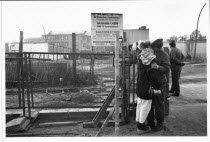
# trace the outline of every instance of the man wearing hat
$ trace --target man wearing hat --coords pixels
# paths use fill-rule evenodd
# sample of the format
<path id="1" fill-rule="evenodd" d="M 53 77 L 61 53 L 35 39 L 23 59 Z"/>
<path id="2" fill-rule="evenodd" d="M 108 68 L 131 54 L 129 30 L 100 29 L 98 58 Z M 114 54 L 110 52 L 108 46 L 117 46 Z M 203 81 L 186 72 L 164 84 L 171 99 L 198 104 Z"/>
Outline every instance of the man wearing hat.
<path id="1" fill-rule="evenodd" d="M 176 44 L 174 40 L 171 40 L 169 43 L 171 50 L 170 55 L 171 69 L 172 81 L 172 85 L 170 91 L 170 93 L 172 93 L 171 97 L 172 96 L 179 96 L 180 94 L 180 87 L 179 83 L 180 75 L 182 67 L 183 65 L 184 67 L 184 63 L 182 63 L 183 59 L 184 59 L 184 55 L 182 53 L 176 46 Z"/>
<path id="2" fill-rule="evenodd" d="M 156 115 L 157 124 L 154 130 L 158 131 L 163 129 L 164 117 L 164 101 L 165 97 L 167 94 L 166 90 L 167 82 L 166 73 L 169 72 L 170 66 L 170 60 L 168 54 L 162 50 L 163 43 L 163 39 L 156 39 L 151 45 L 151 46 L 154 51 L 155 56 L 156 54 L 156 62 L 152 63 L 150 72 L 151 76 L 150 77 L 152 81 L 151 80 L 151 84 L 154 89 L 158 89 L 161 90 L 161 95 L 159 96 L 153 96 L 152 101 L 152 105 L 151 109 L 147 118 L 148 122 L 148 124 L 150 127 L 155 125 L 155 117 Z"/>

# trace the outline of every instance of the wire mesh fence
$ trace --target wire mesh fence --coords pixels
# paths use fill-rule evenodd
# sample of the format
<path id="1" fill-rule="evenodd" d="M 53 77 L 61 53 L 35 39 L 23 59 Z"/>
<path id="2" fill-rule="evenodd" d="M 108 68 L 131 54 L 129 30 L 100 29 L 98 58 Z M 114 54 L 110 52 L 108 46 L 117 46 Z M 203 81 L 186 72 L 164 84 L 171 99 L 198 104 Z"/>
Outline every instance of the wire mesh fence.
<path id="1" fill-rule="evenodd" d="M 28 77 L 28 83 L 23 79 L 24 93 L 27 94 L 27 86 L 32 87 L 31 96 L 31 102 L 33 107 L 40 107 L 47 108 L 54 107 L 58 108 L 71 107 L 98 106 L 100 106 L 104 99 L 103 95 L 97 95 L 106 92 L 106 88 L 102 84 L 104 78 L 114 79 L 114 68 L 113 64 L 114 54 L 74 53 L 24 53 L 24 55 L 19 53 L 6 53 L 6 66 L 5 64 L 6 71 L 6 107 L 11 108 L 22 107 L 23 104 L 20 103 L 22 95 L 18 92 L 18 88 L 21 93 L 21 77 L 26 79 Z M 20 68 L 20 63 L 21 55 L 24 58 L 22 72 Z M 25 97 L 25 101 L 26 107 L 28 102 L 27 97 Z"/>

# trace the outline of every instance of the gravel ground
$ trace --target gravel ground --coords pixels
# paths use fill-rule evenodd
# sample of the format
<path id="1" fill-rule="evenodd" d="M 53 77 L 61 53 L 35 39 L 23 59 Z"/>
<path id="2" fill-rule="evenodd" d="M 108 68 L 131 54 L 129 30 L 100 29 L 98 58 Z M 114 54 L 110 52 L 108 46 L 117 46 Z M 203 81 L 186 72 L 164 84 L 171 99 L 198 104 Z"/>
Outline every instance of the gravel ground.
<path id="1" fill-rule="evenodd" d="M 120 137 L 129 136 L 135 137 L 138 136 L 182 136 L 207 136 L 207 80 L 206 82 L 207 75 L 206 70 L 206 66 L 196 66 L 186 65 L 183 69 L 181 76 L 181 95 L 178 97 L 170 97 L 170 114 L 166 117 L 164 130 L 157 132 L 151 132 L 145 133 L 140 135 L 136 133 L 136 126 L 134 118 L 130 118 L 130 123 L 125 125 L 120 126 Z M 26 132 L 19 134 L 19 136 L 52 137 L 91 137 L 95 136 L 99 129 L 100 128 L 83 128 L 81 123 L 77 124 L 79 125 L 73 126 L 47 127 L 40 127 L 32 125 L 30 129 Z M 110 126 L 105 128 L 101 136 L 104 137 L 114 136 L 114 126 Z"/>

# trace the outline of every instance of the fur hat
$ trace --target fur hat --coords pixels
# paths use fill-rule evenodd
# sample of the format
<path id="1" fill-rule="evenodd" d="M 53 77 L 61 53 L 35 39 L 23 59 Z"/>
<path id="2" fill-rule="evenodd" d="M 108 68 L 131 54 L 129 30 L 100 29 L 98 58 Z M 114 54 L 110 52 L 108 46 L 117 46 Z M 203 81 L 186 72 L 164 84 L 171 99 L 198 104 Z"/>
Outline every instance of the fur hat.
<path id="1" fill-rule="evenodd" d="M 163 45 L 163 39 L 158 39 L 154 41 L 151 45 L 153 47 L 161 48 Z"/>
<path id="2" fill-rule="evenodd" d="M 170 46 L 175 47 L 176 43 L 175 45 L 175 40 L 171 40 L 169 43 Z"/>

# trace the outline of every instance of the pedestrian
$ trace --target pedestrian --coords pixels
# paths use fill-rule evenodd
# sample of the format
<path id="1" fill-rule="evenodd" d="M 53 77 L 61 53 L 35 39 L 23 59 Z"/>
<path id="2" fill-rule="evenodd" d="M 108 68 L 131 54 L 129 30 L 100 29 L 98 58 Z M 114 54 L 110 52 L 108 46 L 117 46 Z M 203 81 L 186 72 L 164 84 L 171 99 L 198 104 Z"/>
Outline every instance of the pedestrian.
<path id="1" fill-rule="evenodd" d="M 180 88 L 179 81 L 182 68 L 183 65 L 184 67 L 183 58 L 184 60 L 184 55 L 182 53 L 176 46 L 176 44 L 174 40 L 171 40 L 169 43 L 171 49 L 170 56 L 171 69 L 172 83 L 171 88 L 169 92 L 170 93 L 172 93 L 171 96 L 180 96 Z"/>
<path id="2" fill-rule="evenodd" d="M 156 61 L 155 60 L 156 56 L 155 57 L 154 52 L 150 46 L 150 42 L 149 41 L 145 42 L 141 42 L 139 45 L 141 53 L 137 56 L 137 69 L 138 67 L 137 76 L 137 85 L 136 89 L 137 97 L 136 119 L 137 127 L 137 133 L 141 133 L 141 131 L 146 131 L 150 129 L 148 128 L 150 127 L 146 126 L 145 122 L 149 112 L 150 112 L 152 102 L 152 98 L 149 92 L 150 87 L 150 85 L 151 87 L 148 73 L 151 68 L 151 64 Z"/>
<path id="3" fill-rule="evenodd" d="M 156 39 L 151 45 L 151 46 L 154 51 L 155 56 L 156 54 L 156 62 L 152 63 L 150 72 L 151 80 L 152 87 L 157 90 L 159 90 L 161 91 L 160 95 L 152 95 L 152 106 L 147 118 L 148 124 L 148 126 L 150 126 L 152 130 L 157 131 L 162 130 L 164 125 L 164 115 L 165 107 L 164 103 L 165 97 L 169 97 L 167 95 L 166 86 L 167 88 L 167 82 L 166 73 L 168 73 L 170 68 L 170 62 L 168 54 L 162 50 L 163 43 L 163 39 Z M 156 125 L 155 123 L 155 118 L 157 123 Z"/>

